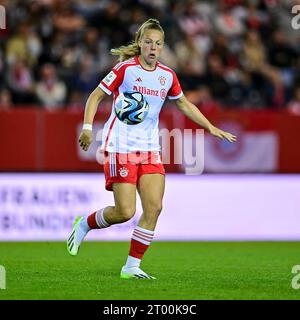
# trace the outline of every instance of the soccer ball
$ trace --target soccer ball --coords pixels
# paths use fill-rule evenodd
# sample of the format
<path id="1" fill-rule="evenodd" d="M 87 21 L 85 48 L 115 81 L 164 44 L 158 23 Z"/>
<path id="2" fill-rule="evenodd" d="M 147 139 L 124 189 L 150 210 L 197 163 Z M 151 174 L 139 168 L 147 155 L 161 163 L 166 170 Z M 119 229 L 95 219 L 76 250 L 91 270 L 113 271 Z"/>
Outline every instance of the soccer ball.
<path id="1" fill-rule="evenodd" d="M 141 93 L 137 91 L 127 91 L 120 94 L 116 99 L 114 107 L 115 113 L 119 120 L 128 125 L 133 125 L 141 123 L 146 117 L 149 111 L 149 104 Z"/>

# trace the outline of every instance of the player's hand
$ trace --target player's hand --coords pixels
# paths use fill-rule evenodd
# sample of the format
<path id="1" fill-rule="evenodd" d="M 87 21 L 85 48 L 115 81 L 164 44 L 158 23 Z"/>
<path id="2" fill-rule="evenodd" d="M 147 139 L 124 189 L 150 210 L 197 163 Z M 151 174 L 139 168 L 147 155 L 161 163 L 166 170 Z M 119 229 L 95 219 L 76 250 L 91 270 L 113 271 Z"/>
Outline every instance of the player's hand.
<path id="1" fill-rule="evenodd" d="M 209 132 L 214 136 L 222 140 L 226 139 L 227 140 L 232 143 L 233 142 L 235 142 L 237 137 L 234 135 L 228 132 L 226 132 L 222 130 L 217 128 L 217 127 L 212 126 L 209 128 Z"/>
<path id="2" fill-rule="evenodd" d="M 92 132 L 91 130 L 82 130 L 79 139 L 80 147 L 85 151 L 87 151 L 90 145 L 91 144 L 93 139 Z"/>

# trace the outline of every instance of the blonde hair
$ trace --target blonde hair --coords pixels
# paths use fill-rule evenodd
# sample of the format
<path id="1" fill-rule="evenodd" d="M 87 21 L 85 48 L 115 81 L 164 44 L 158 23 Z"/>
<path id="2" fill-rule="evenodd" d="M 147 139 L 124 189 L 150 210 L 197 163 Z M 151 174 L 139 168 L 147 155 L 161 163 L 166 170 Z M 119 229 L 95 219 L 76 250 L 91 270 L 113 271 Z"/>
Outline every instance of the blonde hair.
<path id="1" fill-rule="evenodd" d="M 129 59 L 135 56 L 140 54 L 140 48 L 138 44 L 140 40 L 143 36 L 146 30 L 156 30 L 160 31 L 163 35 L 163 39 L 164 37 L 164 31 L 160 24 L 160 22 L 156 19 L 150 18 L 141 25 L 136 33 L 134 41 L 127 45 L 116 48 L 110 50 L 111 54 L 114 55 L 119 56 L 118 62 L 119 61 L 124 61 Z"/>

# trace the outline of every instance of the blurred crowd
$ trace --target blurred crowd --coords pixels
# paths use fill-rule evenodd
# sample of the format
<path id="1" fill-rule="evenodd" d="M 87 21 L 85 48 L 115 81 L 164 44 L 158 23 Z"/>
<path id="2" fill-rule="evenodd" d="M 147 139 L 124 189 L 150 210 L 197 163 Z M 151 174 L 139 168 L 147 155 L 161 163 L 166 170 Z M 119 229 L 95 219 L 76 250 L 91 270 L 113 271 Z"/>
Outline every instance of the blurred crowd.
<path id="1" fill-rule="evenodd" d="M 223 108 L 287 110 L 300 116 L 300 29 L 296 30 L 292 28 L 291 20 L 294 16 L 291 12 L 292 5 L 300 4 L 300 1 L 288 0 L 215 0 L 206 1 L 186 0 L 72 0 L 0 0 L 0 4 L 6 8 L 6 29 L 0 29 L 0 109 L 29 105 L 34 105 L 51 110 L 62 108 L 83 108 L 89 94 L 117 61 L 110 53 L 110 49 L 132 41 L 139 25 L 151 16 L 159 19 L 166 33 L 166 42 L 160 61 L 176 71 L 186 95 L 203 110 Z"/>

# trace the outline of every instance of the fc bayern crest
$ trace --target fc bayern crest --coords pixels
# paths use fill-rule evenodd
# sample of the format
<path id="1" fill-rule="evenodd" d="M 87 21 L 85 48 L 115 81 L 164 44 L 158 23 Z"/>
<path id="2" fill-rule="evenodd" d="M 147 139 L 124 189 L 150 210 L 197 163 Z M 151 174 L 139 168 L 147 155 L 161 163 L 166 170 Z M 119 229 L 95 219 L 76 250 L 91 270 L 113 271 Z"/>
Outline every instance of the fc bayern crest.
<path id="1" fill-rule="evenodd" d="M 165 99 L 167 95 L 167 92 L 164 88 L 160 90 L 160 96 L 163 101 Z"/>
<path id="2" fill-rule="evenodd" d="M 127 177 L 128 175 L 128 169 L 125 167 L 123 167 L 119 169 L 120 176 L 123 177 Z"/>
<path id="3" fill-rule="evenodd" d="M 160 76 L 159 79 L 161 85 L 164 86 L 166 81 L 166 78 L 162 76 Z"/>

